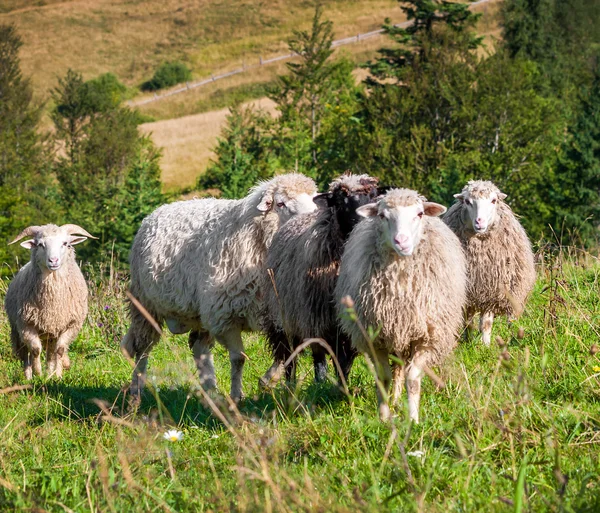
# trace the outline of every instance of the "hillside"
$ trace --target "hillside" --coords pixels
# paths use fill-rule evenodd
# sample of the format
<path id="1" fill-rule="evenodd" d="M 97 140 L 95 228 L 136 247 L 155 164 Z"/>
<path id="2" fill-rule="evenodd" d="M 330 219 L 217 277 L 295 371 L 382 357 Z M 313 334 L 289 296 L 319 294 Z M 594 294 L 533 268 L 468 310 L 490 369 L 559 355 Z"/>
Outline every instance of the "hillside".
<path id="1" fill-rule="evenodd" d="M 168 97 L 140 106 L 139 110 L 157 120 L 140 126 L 145 133 L 150 134 L 155 144 L 163 149 L 163 157 L 161 161 L 162 180 L 166 190 L 174 190 L 193 186 L 197 178 L 206 168 L 214 154 L 212 150 L 225 123 L 229 104 L 248 98 L 247 105 L 257 105 L 263 108 L 274 109 L 273 103 L 261 96 L 266 84 L 274 80 L 278 75 L 286 72 L 285 63 L 281 61 L 268 66 L 263 66 L 187 92 Z M 493 51 L 495 42 L 500 36 L 497 15 L 501 0 L 493 0 L 474 8 L 483 14 L 479 24 L 479 32 L 486 37 L 486 51 Z M 390 42 L 383 36 L 372 38 L 358 44 L 341 47 L 336 51 L 354 60 L 357 64 L 366 61 L 375 56 L 377 50 Z M 366 77 L 365 69 L 357 68 L 354 74 L 358 82 Z M 397 5 L 389 12 L 397 15 L 401 12 Z"/>
<path id="2" fill-rule="evenodd" d="M 168 0 L 126 1 L 104 0 L 70 0 L 59 2 L 31 0 L 9 0 L 0 6 L 0 23 L 15 23 L 23 39 L 22 66 L 25 74 L 31 75 L 37 93 L 43 96 L 69 68 L 81 71 L 86 79 L 105 72 L 113 72 L 129 86 L 137 86 L 152 75 L 155 68 L 163 61 L 177 59 L 187 63 L 196 79 L 239 65 L 244 61 L 279 53 L 285 49 L 285 41 L 293 29 L 307 26 L 313 13 L 313 2 L 249 0 Z M 330 0 L 324 2 L 326 16 L 335 21 L 337 34 L 350 35 L 379 28 L 386 15 L 399 20 L 403 17 L 395 0 Z"/>

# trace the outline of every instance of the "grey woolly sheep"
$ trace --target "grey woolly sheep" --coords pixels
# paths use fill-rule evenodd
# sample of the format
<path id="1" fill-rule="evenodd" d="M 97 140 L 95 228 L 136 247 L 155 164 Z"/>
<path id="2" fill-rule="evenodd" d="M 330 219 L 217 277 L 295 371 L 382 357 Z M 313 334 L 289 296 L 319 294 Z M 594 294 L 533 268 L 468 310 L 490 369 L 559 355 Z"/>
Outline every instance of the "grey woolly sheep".
<path id="1" fill-rule="evenodd" d="M 357 208 L 374 200 L 378 194 L 377 179 L 366 175 L 343 175 L 332 182 L 327 193 L 316 196 L 314 200 L 321 208 L 316 212 L 295 217 L 278 230 L 269 249 L 267 258 L 268 282 L 265 286 L 266 304 L 268 311 L 265 332 L 274 357 L 274 363 L 261 380 L 261 385 L 270 386 L 277 382 L 283 372 L 283 364 L 290 356 L 293 350 L 306 338 L 322 338 L 330 344 L 346 380 L 356 354 L 347 336 L 339 329 L 333 299 L 333 294 L 344 244 L 353 227 L 362 217 L 355 212 Z M 312 348 L 315 377 L 317 383 L 326 379 L 326 351 L 319 345 L 313 343 Z M 290 380 L 295 373 L 295 365 L 291 364 L 285 369 Z"/>
<path id="2" fill-rule="evenodd" d="M 485 345 L 490 345 L 494 315 L 507 315 L 510 320 L 520 316 L 525 306 L 526 301 L 534 286 L 536 278 L 533 253 L 530 242 L 525 231 L 510 208 L 504 201 L 506 197 L 491 181 L 468 181 L 461 193 L 455 195 L 458 201 L 450 207 L 443 220 L 459 238 L 464 248 L 467 260 L 468 279 L 466 316 L 469 324 L 475 313 L 480 312 L 480 328 Z"/>
<path id="3" fill-rule="evenodd" d="M 455 346 L 458 332 L 462 322 L 462 314 L 466 293 L 466 264 L 459 240 L 444 223 L 435 217 L 446 211 L 445 207 L 427 201 L 415 191 L 404 189 L 393 189 L 377 202 L 359 208 L 356 212 L 368 218 L 356 226 L 350 235 L 343 254 L 335 294 L 341 326 L 351 338 L 355 348 L 373 360 L 378 378 L 377 392 L 380 417 L 386 420 L 390 414 L 387 395 L 391 379 L 390 354 L 406 362 L 406 380 L 410 418 L 418 423 L 422 375 L 427 367 L 440 364 Z M 362 329 L 367 327 L 380 328 L 378 335 L 372 343 L 365 338 Z M 357 322 L 345 313 L 348 305 L 354 308 Z"/>
<path id="4" fill-rule="evenodd" d="M 28 236 L 34 237 L 21 243 L 22 247 L 31 250 L 31 259 L 17 274 L 9 285 L 5 300 L 5 306 L 11 328 L 11 339 L 14 354 L 23 362 L 26 379 L 31 379 L 34 374 L 41 375 L 41 350 L 46 348 L 48 374 L 61 378 L 63 370 L 71 367 L 67 349 L 79 332 L 88 313 L 88 291 L 86 282 L 76 261 L 73 246 L 93 237 L 81 227 L 71 224 L 60 226 L 50 224 L 42 226 L 31 226 L 22 231 L 10 244 Z"/>
<path id="5" fill-rule="evenodd" d="M 245 198 L 239 200 L 197 199 L 164 205 L 145 218 L 134 240 L 130 256 L 131 272 L 131 292 L 160 325 L 165 321 L 173 334 L 190 332 L 189 339 L 203 389 L 208 390 L 217 387 L 211 350 L 215 339 L 228 348 L 231 365 L 231 398 L 237 401 L 242 398 L 242 372 L 245 359 L 240 331 L 259 329 L 259 318 L 263 309 L 260 282 L 268 247 L 277 229 L 293 215 L 311 212 L 317 208 L 311 198 L 317 193 L 314 181 L 300 174 L 293 173 L 278 176 L 253 188 Z M 136 362 L 130 392 L 138 397 L 144 385 L 149 351 L 161 337 L 145 316 L 131 305 L 131 325 L 122 342 L 122 350 Z"/>

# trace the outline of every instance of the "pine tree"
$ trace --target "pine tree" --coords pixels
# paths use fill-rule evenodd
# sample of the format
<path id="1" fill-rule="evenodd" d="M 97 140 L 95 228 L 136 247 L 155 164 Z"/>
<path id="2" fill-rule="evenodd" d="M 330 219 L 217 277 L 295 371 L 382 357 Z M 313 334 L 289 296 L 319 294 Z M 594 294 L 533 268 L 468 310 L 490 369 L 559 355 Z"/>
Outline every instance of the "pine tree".
<path id="1" fill-rule="evenodd" d="M 50 157 L 45 138 L 40 133 L 38 128 L 42 113 L 43 105 L 35 104 L 30 80 L 23 77 L 20 67 L 19 50 L 22 46 L 22 42 L 13 25 L 0 25 L 0 239 L 5 242 L 13 237 L 29 224 L 42 224 L 56 221 L 59 209 L 53 200 L 55 196 L 51 174 Z M 13 261 L 14 250 L 3 243 L 0 246 L 0 258 L 4 261 Z M 8 271 L 3 267 L 0 274 Z"/>
<path id="2" fill-rule="evenodd" d="M 56 159 L 54 169 L 59 186 L 60 202 L 65 211 L 65 220 L 78 224 L 100 239 L 98 243 L 82 246 L 77 254 L 83 259 L 95 262 L 109 260 L 114 246 L 118 251 L 119 263 L 125 265 L 129 248 L 138 225 L 146 214 L 161 204 L 164 200 L 160 191 L 158 160 L 159 154 L 148 139 L 138 133 L 139 115 L 134 111 L 119 104 L 123 90 L 116 78 L 106 75 L 88 82 L 83 81 L 80 74 L 70 70 L 53 91 L 55 106 L 52 116 L 55 125 L 58 146 L 68 148 L 67 154 Z M 118 220 L 125 218 L 133 224 L 129 227 Z M 142 204 L 135 198 L 141 194 L 145 200 Z"/>
<path id="3" fill-rule="evenodd" d="M 470 11 L 468 3 L 457 3 L 440 0 L 416 0 L 406 1 L 398 0 L 410 24 L 407 28 L 396 27 L 387 20 L 384 29 L 387 34 L 397 45 L 393 48 L 387 48 L 380 50 L 380 57 L 368 65 L 372 75 L 380 79 L 393 77 L 401 79 L 402 72 L 405 68 L 418 62 L 422 64 L 435 55 L 437 49 L 448 47 L 448 31 L 452 33 L 451 39 L 459 46 L 458 50 L 475 50 L 482 45 L 483 38 L 476 35 L 473 29 L 480 15 Z M 370 86 L 374 86 L 379 82 L 369 79 Z"/>
<path id="4" fill-rule="evenodd" d="M 600 74 L 597 73 L 592 86 L 583 97 L 578 117 L 569 130 L 569 137 L 557 170 L 557 187 L 553 190 L 552 199 L 557 207 L 553 224 L 555 232 L 563 241 L 567 241 L 573 236 L 581 240 L 588 246 L 596 245 L 600 237 L 599 229 L 600 223 Z"/>
<path id="5" fill-rule="evenodd" d="M 274 153 L 270 132 L 273 122 L 268 114 L 247 108 L 238 107 L 232 107 L 227 119 L 227 123 L 217 144 L 215 151 L 217 158 L 215 162 L 210 165 L 205 174 L 199 177 L 197 185 L 198 189 L 219 189 L 224 198 L 239 198 L 245 196 L 250 188 L 259 180 L 270 178 L 277 168 L 277 163 Z"/>

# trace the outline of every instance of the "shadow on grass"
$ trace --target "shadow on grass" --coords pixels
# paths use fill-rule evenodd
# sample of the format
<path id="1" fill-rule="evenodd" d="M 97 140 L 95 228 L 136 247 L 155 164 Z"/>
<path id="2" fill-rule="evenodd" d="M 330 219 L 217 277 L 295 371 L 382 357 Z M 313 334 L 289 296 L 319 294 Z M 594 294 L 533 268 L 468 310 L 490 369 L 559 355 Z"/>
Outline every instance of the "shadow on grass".
<path id="1" fill-rule="evenodd" d="M 44 384 L 38 389 L 38 393 L 44 393 L 53 399 L 58 407 L 46 412 L 45 417 L 51 416 L 64 419 L 96 421 L 107 412 L 118 419 L 132 420 L 136 418 L 148 422 L 159 422 L 170 425 L 203 427 L 210 430 L 222 429 L 223 424 L 201 397 L 199 393 L 185 386 L 179 387 L 161 388 L 156 395 L 145 389 L 141 402 L 133 414 L 129 407 L 129 400 L 126 390 L 115 386 L 99 387 L 74 386 L 56 382 Z M 298 415 L 317 414 L 323 409 L 330 409 L 347 399 L 337 386 L 331 383 L 313 384 L 291 391 L 282 385 L 271 391 L 265 391 L 245 399 L 238 405 L 239 413 L 242 417 L 256 421 L 269 420 L 278 415 L 290 418 Z M 228 411 L 228 402 L 224 396 L 219 396 L 215 401 L 220 410 L 224 412 Z M 226 413 L 225 417 L 232 418 L 231 414 Z"/>

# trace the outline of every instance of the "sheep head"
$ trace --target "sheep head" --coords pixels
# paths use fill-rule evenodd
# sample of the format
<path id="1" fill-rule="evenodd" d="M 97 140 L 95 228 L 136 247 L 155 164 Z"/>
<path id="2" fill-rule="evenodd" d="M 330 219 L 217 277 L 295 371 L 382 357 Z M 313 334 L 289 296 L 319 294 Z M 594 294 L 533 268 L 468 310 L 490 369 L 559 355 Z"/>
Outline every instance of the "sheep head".
<path id="1" fill-rule="evenodd" d="M 424 197 L 415 191 L 408 189 L 392 189 L 375 203 L 365 205 L 357 209 L 357 213 L 364 217 L 374 217 L 381 226 L 387 244 L 400 256 L 404 257 L 412 255 L 421 240 L 423 232 L 423 216 L 436 217 L 446 212 L 446 207 L 436 203 L 426 201 Z"/>
<path id="2" fill-rule="evenodd" d="M 316 195 L 312 200 L 321 208 L 331 208 L 336 216 L 342 235 L 346 238 L 352 229 L 362 218 L 357 212 L 358 208 L 373 201 L 382 193 L 383 189 L 378 188 L 378 179 L 365 174 L 363 175 L 354 175 L 346 173 L 330 183 L 328 192 Z"/>
<path id="3" fill-rule="evenodd" d="M 291 173 L 277 176 L 265 184 L 258 185 L 256 190 L 264 189 L 257 207 L 259 211 L 266 213 L 271 212 L 276 213 L 279 217 L 281 225 L 295 215 L 313 212 L 317 207 L 312 198 L 316 195 L 317 189 L 313 180 L 299 173 Z"/>
<path id="4" fill-rule="evenodd" d="M 506 198 L 506 194 L 502 193 L 493 183 L 489 181 L 474 180 L 467 183 L 467 184 L 459 194 L 453 195 L 457 200 L 461 202 L 468 216 L 468 220 L 472 225 L 473 229 L 476 234 L 483 234 L 493 227 L 497 219 L 498 204 Z"/>
<path id="5" fill-rule="evenodd" d="M 22 231 L 10 244 L 14 243 L 27 236 L 34 237 L 19 244 L 25 248 L 31 250 L 31 261 L 43 270 L 46 269 L 51 272 L 58 271 L 69 256 L 74 254 L 71 247 L 84 241 L 88 238 L 95 238 L 82 228 L 73 224 L 66 224 L 60 227 L 56 225 L 49 224 L 42 226 L 31 226 Z"/>

